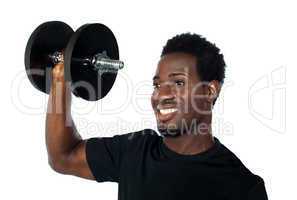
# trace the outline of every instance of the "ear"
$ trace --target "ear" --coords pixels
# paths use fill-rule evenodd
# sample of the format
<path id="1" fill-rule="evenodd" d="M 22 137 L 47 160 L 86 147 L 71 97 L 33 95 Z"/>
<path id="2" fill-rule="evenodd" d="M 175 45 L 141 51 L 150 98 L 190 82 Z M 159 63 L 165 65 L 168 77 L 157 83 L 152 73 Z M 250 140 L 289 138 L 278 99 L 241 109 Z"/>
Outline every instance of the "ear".
<path id="1" fill-rule="evenodd" d="M 209 82 L 208 85 L 208 96 L 207 101 L 211 103 L 213 103 L 218 96 L 220 92 L 221 88 L 221 86 L 220 82 L 216 80 L 213 80 Z"/>

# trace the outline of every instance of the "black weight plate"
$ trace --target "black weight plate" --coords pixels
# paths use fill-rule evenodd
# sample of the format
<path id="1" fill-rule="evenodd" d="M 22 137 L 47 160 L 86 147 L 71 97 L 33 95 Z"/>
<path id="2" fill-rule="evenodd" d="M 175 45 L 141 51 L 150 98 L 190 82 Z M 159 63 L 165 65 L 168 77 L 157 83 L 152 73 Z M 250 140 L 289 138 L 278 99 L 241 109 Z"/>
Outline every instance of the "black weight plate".
<path id="1" fill-rule="evenodd" d="M 49 21 L 51 22 L 46 22 L 38 26 L 33 32 L 28 40 L 25 52 L 25 67 L 27 75 L 32 85 L 42 92 L 49 93 L 51 81 L 51 70 L 53 66 L 51 61 L 48 57 L 48 55 L 57 51 L 60 51 L 65 49 L 68 42 L 73 33 L 72 28 L 66 24 L 62 22 L 56 21 Z"/>
<path id="2" fill-rule="evenodd" d="M 71 38 L 66 48 L 64 61 L 65 65 L 65 76 L 66 80 L 71 81 L 72 85 L 72 92 L 77 96 L 89 101 L 95 101 L 100 99 L 107 95 L 114 83 L 117 75 L 117 73 L 104 73 L 101 75 L 90 66 L 85 66 L 80 63 L 75 62 L 73 58 L 84 58 L 91 57 L 98 53 L 106 52 L 109 58 L 119 60 L 119 54 L 117 42 L 115 37 L 111 30 L 106 26 L 102 24 L 94 23 L 96 24 L 88 24 L 84 25 L 77 30 Z"/>

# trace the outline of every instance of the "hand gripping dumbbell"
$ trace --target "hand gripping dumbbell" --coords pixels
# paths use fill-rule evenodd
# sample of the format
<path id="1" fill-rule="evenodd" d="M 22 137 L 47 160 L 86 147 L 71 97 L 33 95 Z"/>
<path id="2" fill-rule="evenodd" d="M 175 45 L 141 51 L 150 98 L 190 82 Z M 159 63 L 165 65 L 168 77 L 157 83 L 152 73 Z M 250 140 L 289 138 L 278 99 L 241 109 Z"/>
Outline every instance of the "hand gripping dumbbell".
<path id="1" fill-rule="evenodd" d="M 124 64 L 119 58 L 119 54 L 117 42 L 115 37 L 111 30 L 105 25 L 97 23 L 84 25 L 74 32 L 72 28 L 63 22 L 55 21 L 50 21 L 42 24 L 37 27 L 31 35 L 27 43 L 25 54 L 25 66 L 27 75 L 31 83 L 39 90 L 48 94 L 50 90 L 51 82 L 51 71 L 56 64 L 64 62 L 65 80 L 71 82 L 71 88 L 74 95 L 89 101 L 95 101 L 100 99 L 107 95 L 114 83 L 117 75 L 118 70 L 122 69 Z"/>

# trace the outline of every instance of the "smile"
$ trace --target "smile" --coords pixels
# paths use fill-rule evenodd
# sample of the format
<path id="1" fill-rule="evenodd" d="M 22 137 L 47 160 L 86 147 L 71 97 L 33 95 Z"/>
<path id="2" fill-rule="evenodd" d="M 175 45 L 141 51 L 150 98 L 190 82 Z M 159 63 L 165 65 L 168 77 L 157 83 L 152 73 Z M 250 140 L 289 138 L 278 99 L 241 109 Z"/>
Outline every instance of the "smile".
<path id="1" fill-rule="evenodd" d="M 158 120 L 164 123 L 174 118 L 178 111 L 178 109 L 176 108 L 161 108 L 157 109 L 158 113 L 157 111 L 157 116 Z"/>
<path id="2" fill-rule="evenodd" d="M 175 108 L 170 108 L 168 109 L 160 109 L 159 112 L 163 115 L 169 114 L 172 113 L 177 112 L 177 109 Z"/>

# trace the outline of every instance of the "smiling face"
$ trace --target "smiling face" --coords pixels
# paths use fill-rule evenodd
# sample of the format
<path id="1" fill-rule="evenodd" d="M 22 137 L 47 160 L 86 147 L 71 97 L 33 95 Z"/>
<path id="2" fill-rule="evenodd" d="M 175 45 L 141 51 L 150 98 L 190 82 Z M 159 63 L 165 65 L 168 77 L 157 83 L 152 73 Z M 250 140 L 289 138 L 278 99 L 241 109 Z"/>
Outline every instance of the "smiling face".
<path id="1" fill-rule="evenodd" d="M 152 94 L 151 101 L 156 118 L 159 132 L 165 136 L 177 136 L 182 134 L 189 133 L 200 123 L 205 116 L 205 112 L 210 110 L 212 101 L 209 101 L 208 95 L 209 89 L 209 85 L 208 85 L 199 80 L 196 64 L 196 57 L 186 53 L 171 53 L 163 56 L 159 62 L 157 68 L 155 75 L 153 79 L 154 90 Z M 211 112 L 207 112 L 209 116 Z"/>

